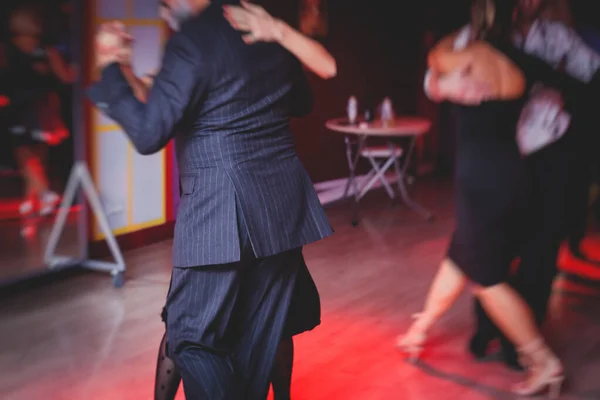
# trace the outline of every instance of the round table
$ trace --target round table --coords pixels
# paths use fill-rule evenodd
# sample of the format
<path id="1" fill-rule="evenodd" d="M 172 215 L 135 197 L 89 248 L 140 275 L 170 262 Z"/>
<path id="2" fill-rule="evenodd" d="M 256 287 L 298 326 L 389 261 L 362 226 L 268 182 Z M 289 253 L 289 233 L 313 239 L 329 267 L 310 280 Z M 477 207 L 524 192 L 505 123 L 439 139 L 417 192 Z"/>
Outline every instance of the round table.
<path id="1" fill-rule="evenodd" d="M 393 121 L 384 124 L 382 121 L 378 120 L 368 123 L 362 122 L 355 124 L 350 124 L 347 118 L 338 118 L 327 121 L 326 126 L 329 130 L 342 133 L 363 136 L 394 137 L 405 137 L 407 136 L 415 138 L 428 132 L 431 127 L 431 122 L 425 118 L 415 117 L 402 117 L 396 117 Z"/>
<path id="2" fill-rule="evenodd" d="M 406 185 L 406 170 L 414 150 L 417 138 L 427 133 L 431 126 L 431 122 L 424 118 L 409 116 L 400 116 L 386 123 L 380 120 L 367 123 L 362 121 L 351 125 L 347 118 L 338 118 L 327 121 L 325 125 L 328 130 L 345 134 L 346 154 L 350 173 L 343 197 L 347 197 L 351 186 L 353 189 L 356 208 L 354 218 L 352 222 L 355 227 L 358 223 L 359 201 L 373 187 L 375 180 L 380 180 L 392 198 L 394 198 L 394 192 L 384 178 L 385 172 L 393 163 L 397 178 L 398 194 L 404 204 L 428 220 L 434 218 L 432 213 L 410 198 Z M 387 140 L 389 151 L 386 160 L 380 164 L 371 157 L 367 157 L 373 167 L 367 176 L 367 182 L 360 191 L 356 182 L 356 168 L 362 152 L 367 148 L 366 143 L 369 136 Z M 400 169 L 400 155 L 393 150 L 397 147 L 391 140 L 400 137 L 410 137 L 409 149 L 403 157 L 403 165 Z M 357 147 L 355 151 L 351 150 L 354 143 Z"/>

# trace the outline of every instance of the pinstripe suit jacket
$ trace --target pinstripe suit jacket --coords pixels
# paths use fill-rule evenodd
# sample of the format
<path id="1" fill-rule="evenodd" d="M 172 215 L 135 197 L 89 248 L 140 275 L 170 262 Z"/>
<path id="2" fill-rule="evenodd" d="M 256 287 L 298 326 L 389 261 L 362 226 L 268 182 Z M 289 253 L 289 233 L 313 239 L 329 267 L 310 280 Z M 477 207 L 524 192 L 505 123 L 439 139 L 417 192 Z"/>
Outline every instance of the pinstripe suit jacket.
<path id="1" fill-rule="evenodd" d="M 120 124 L 137 150 L 143 154 L 151 154 L 163 148 L 171 138 L 175 138 L 182 196 L 177 216 L 173 254 L 174 267 L 186 267 L 229 263 L 241 260 L 237 213 L 241 210 L 255 255 L 260 258 L 280 253 L 326 237 L 332 232 L 311 181 L 296 154 L 293 137 L 289 125 L 290 118 L 304 115 L 312 109 L 312 95 L 299 62 L 279 45 L 266 43 L 247 45 L 223 17 L 220 5 L 211 5 L 200 15 L 186 22 L 167 44 L 162 69 L 156 77 L 146 105 L 137 101 L 116 64 L 105 67 L 100 80 L 88 92 L 93 102 L 108 115 Z"/>

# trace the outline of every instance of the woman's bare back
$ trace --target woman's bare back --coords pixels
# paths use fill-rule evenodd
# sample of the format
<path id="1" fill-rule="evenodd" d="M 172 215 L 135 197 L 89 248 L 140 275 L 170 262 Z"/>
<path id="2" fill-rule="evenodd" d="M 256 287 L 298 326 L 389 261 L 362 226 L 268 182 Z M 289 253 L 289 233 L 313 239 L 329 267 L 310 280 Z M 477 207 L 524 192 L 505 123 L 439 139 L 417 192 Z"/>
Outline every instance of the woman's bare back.
<path id="1" fill-rule="evenodd" d="M 525 73 L 505 55 L 486 42 L 480 41 L 471 42 L 466 48 L 457 51 L 448 45 L 454 41 L 446 39 L 431 51 L 428 58 L 429 67 L 441 75 L 458 70 L 465 70 L 469 77 L 476 81 L 484 83 L 489 87 L 492 94 L 491 98 L 497 100 L 512 100 L 522 96 L 526 87 Z"/>

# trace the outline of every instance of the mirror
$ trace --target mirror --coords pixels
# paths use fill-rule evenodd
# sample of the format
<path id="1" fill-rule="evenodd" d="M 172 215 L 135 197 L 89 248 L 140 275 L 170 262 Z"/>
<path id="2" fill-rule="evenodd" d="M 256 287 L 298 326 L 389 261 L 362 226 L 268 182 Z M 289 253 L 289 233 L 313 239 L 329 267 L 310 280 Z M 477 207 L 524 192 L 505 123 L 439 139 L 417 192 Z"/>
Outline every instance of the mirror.
<path id="1" fill-rule="evenodd" d="M 1 5 L 4 30 L 0 39 L 0 286 L 49 271 L 44 262 L 44 251 L 73 162 L 83 156 L 81 139 L 83 131 L 80 80 L 78 76 L 80 68 L 80 35 L 73 35 L 79 24 L 75 15 L 80 4 L 66 0 L 45 0 L 32 5 L 15 0 L 3 0 Z M 56 251 L 62 255 L 81 258 L 87 246 L 85 211 L 77 203 L 72 205 Z"/>

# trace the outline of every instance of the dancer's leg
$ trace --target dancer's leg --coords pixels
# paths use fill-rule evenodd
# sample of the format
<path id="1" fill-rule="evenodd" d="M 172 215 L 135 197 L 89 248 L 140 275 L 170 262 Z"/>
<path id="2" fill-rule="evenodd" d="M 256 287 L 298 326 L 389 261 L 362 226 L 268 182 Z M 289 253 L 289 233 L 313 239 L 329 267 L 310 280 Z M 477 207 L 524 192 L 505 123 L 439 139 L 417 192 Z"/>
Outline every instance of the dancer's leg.
<path id="1" fill-rule="evenodd" d="M 490 342 L 498 337 L 498 330 L 483 309 L 479 300 L 475 299 L 474 304 L 474 310 L 476 327 L 475 332 L 469 343 L 469 350 L 476 359 L 483 359 L 487 354 L 487 352 Z"/>
<path id="2" fill-rule="evenodd" d="M 452 306 L 461 293 L 467 281 L 465 276 L 461 270 L 449 259 L 444 259 L 433 281 L 426 299 L 425 306 L 420 318 L 420 326 L 427 330 Z"/>
<path id="3" fill-rule="evenodd" d="M 162 339 L 159 350 L 157 360 L 155 382 L 154 400 L 174 400 L 180 384 L 181 376 L 177 367 L 171 359 L 166 356 L 166 332 Z"/>
<path id="4" fill-rule="evenodd" d="M 294 352 L 294 348 L 293 337 L 297 335 L 311 330 L 320 324 L 321 311 L 320 302 L 320 297 L 317 288 L 309 271 L 303 260 L 302 261 L 298 273 L 289 307 L 284 330 L 283 338 L 280 343 L 273 368 L 271 372 L 271 382 L 274 394 L 274 400 L 289 400 L 291 397 L 291 382 L 293 366 Z"/>
<path id="5" fill-rule="evenodd" d="M 274 400 L 291 400 L 291 382 L 293 365 L 294 349 L 293 339 L 291 338 L 281 340 L 276 355 L 270 378 L 274 395 Z"/>
<path id="6" fill-rule="evenodd" d="M 524 346 L 540 336 L 539 330 L 537 328 L 533 314 L 527 304 L 517 292 L 506 283 L 504 283 L 485 288 L 477 287 L 474 292 L 488 315 L 508 338 L 519 347 Z"/>
<path id="7" fill-rule="evenodd" d="M 440 266 L 436 275 L 433 281 L 426 299 L 424 310 L 416 316 L 416 320 L 405 335 L 399 339 L 398 346 L 406 350 L 414 355 L 418 355 L 420 348 L 424 341 L 426 333 L 437 320 L 452 306 L 463 290 L 466 282 L 466 278 L 462 271 L 449 259 L 445 259 Z"/>
<path id="8" fill-rule="evenodd" d="M 533 313 L 526 303 L 515 290 L 505 283 L 501 283 L 487 288 L 478 287 L 473 291 L 480 301 L 486 312 L 505 336 L 511 340 L 518 348 L 522 355 L 526 358 L 525 363 L 528 368 L 529 377 L 516 391 L 522 394 L 532 394 L 549 386 L 559 385 L 562 380 L 562 365 L 556 356 L 543 341 L 541 334 L 537 327 Z"/>
<path id="9" fill-rule="evenodd" d="M 292 374 L 294 350 L 293 338 L 281 340 L 271 374 L 271 379 L 274 395 L 274 400 L 290 400 L 291 396 L 291 378 Z M 155 382 L 154 400 L 174 400 L 178 390 L 181 380 L 181 376 L 177 367 L 173 361 L 166 354 L 166 332 L 161 341 L 157 359 Z"/>

